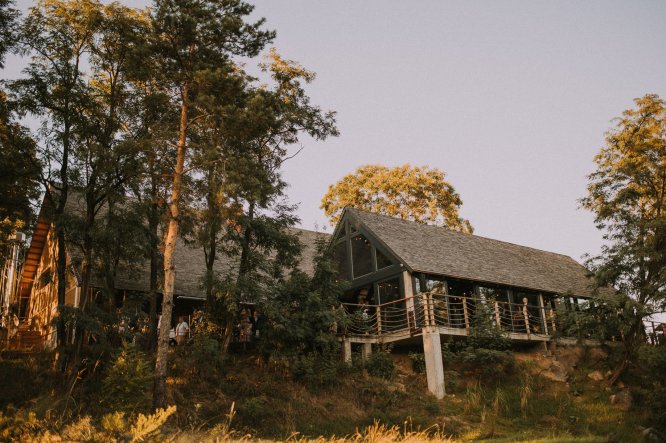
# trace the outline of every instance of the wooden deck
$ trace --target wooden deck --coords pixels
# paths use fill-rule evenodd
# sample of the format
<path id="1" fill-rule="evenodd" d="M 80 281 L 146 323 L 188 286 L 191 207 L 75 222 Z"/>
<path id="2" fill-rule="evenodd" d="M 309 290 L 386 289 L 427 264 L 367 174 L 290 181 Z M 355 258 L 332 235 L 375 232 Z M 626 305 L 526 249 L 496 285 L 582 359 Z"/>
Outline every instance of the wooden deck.
<path id="1" fill-rule="evenodd" d="M 498 329 L 510 340 L 520 342 L 546 342 L 552 340 L 552 333 L 557 329 L 555 313 L 540 306 L 532 306 L 525 303 L 521 304 L 455 297 L 444 294 L 423 293 L 412 297 L 380 305 L 343 304 L 346 315 L 345 326 L 341 332 L 350 343 L 372 344 L 401 342 L 423 334 L 424 329 L 445 336 L 469 336 L 474 325 L 476 316 L 482 310 L 488 317 L 486 323 Z"/>

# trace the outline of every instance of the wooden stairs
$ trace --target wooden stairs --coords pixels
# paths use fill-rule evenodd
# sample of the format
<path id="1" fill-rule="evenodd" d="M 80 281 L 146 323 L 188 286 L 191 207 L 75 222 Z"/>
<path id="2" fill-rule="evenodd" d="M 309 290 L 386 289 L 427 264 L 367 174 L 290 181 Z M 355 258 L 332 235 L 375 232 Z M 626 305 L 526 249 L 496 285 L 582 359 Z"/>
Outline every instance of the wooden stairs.
<path id="1" fill-rule="evenodd" d="M 46 342 L 45 337 L 39 332 L 41 331 L 30 330 L 28 324 L 21 323 L 16 333 L 7 340 L 3 340 L 2 345 L 3 350 L 26 353 L 39 352 L 44 350 Z"/>

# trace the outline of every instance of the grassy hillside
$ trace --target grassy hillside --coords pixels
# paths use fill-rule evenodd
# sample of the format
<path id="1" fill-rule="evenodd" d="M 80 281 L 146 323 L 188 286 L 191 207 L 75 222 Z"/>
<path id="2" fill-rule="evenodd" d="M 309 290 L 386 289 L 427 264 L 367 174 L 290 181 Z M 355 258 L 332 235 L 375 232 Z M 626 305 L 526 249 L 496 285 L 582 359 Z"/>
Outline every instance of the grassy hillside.
<path id="1" fill-rule="evenodd" d="M 177 406 L 168 417 L 148 417 L 146 413 L 150 391 L 149 360 L 137 365 L 132 362 L 136 355 L 119 356 L 103 377 L 93 374 L 67 385 L 46 368 L 46 359 L 0 360 L 1 393 L 0 439 L 21 441 L 28 437 L 47 441 L 72 440 L 105 441 L 132 439 L 132 430 L 155 427 L 149 434 L 156 440 L 172 439 L 183 441 L 241 439 L 245 436 L 276 440 L 344 436 L 353 441 L 422 441 L 427 434 L 432 440 L 493 441 L 644 441 L 643 428 L 656 425 L 654 411 L 647 406 L 648 396 L 645 386 L 625 380 L 610 389 L 603 380 L 593 380 L 590 376 L 603 376 L 613 363 L 613 350 L 560 347 L 547 355 L 541 347 L 515 351 L 515 361 L 500 368 L 484 368 L 462 365 L 446 367 L 447 396 L 441 401 L 428 394 L 419 355 L 395 348 L 391 354 L 378 353 L 366 366 L 356 359 L 353 365 L 341 368 L 331 383 L 319 383 L 313 378 L 297 377 L 278 364 L 268 365 L 254 354 L 240 352 L 223 359 L 205 354 L 197 345 L 174 349 L 168 384 L 170 403 Z M 623 397 L 626 392 L 632 392 L 632 404 L 611 404 L 610 396 Z M 627 374 L 636 381 L 637 374 Z"/>

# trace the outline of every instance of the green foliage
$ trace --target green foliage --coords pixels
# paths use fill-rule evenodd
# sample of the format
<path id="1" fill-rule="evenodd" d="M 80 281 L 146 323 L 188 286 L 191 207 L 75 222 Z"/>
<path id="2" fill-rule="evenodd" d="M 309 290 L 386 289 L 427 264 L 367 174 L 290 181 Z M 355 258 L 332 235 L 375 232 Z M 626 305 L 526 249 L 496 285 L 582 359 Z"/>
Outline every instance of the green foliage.
<path id="1" fill-rule="evenodd" d="M 507 336 L 494 324 L 492 310 L 489 304 L 483 303 L 477 303 L 475 307 L 475 314 L 470 326 L 470 333 L 466 340 L 458 341 L 458 348 L 454 358 L 463 363 L 468 370 L 479 372 L 487 379 L 491 380 L 509 371 L 515 363 L 514 355 L 511 349 L 511 343 Z"/>
<path id="2" fill-rule="evenodd" d="M 334 374 L 340 366 L 339 361 L 340 346 L 334 331 L 340 312 L 334 308 L 338 303 L 339 285 L 335 279 L 330 254 L 323 240 L 319 245 L 319 252 L 315 260 L 315 273 L 312 278 L 295 270 L 288 280 L 276 287 L 273 295 L 261 304 L 260 311 L 265 316 L 258 343 L 259 349 L 265 358 L 284 362 L 295 371 L 298 376 L 318 384 L 322 383 Z"/>
<path id="3" fill-rule="evenodd" d="M 240 404 L 238 410 L 239 416 L 247 423 L 252 426 L 258 426 L 261 422 L 274 413 L 270 406 L 266 396 L 257 396 L 249 399 Z"/>
<path id="4" fill-rule="evenodd" d="M 110 410 L 130 412 L 147 409 L 150 405 L 150 391 L 153 374 L 151 368 L 150 360 L 133 345 L 125 345 L 120 349 L 110 365 L 105 372 L 102 384 L 104 395 L 104 402 Z"/>
<path id="5" fill-rule="evenodd" d="M 336 379 L 342 374 L 342 364 L 340 361 L 338 351 L 333 356 L 326 353 L 321 353 L 311 352 L 304 355 L 296 357 L 292 363 L 292 373 L 296 379 L 304 381 L 310 387 L 314 389 L 329 386 L 335 383 Z"/>
<path id="6" fill-rule="evenodd" d="M 459 211 L 462 201 L 452 185 L 445 180 L 445 173 L 439 169 L 426 167 L 414 167 L 406 164 L 398 167 L 390 168 L 379 165 L 367 165 L 359 167 L 355 172 L 344 177 L 336 184 L 330 186 L 326 194 L 322 199 L 321 206 L 333 224 L 337 223 L 345 207 L 350 206 L 372 212 L 398 217 L 423 223 L 433 223 L 461 232 L 472 233 L 473 229 L 469 221 L 459 217 Z"/>
<path id="7" fill-rule="evenodd" d="M 220 370 L 223 366 L 225 360 L 225 356 L 222 351 L 219 340 L 212 336 L 205 334 L 193 334 L 192 346 L 188 347 L 191 353 L 191 360 L 189 363 L 194 371 L 199 375 L 196 376 L 205 378 L 218 376 Z"/>
<path id="8" fill-rule="evenodd" d="M 176 406 L 169 406 L 168 408 L 156 410 L 154 414 L 148 415 L 139 414 L 134 425 L 132 425 L 130 431 L 130 442 L 144 441 L 149 436 L 157 432 L 165 424 L 169 417 L 176 412 Z"/>
<path id="9" fill-rule="evenodd" d="M 4 380 L 3 388 L 0 397 L 0 408 L 4 408 L 10 405 L 20 406 L 38 395 L 41 389 L 45 389 L 45 384 L 39 383 L 42 381 L 49 381 L 48 379 L 44 380 L 44 376 L 35 370 L 34 367 L 25 361 L 15 360 L 6 360 L 0 360 L 0 380 Z"/>
<path id="10" fill-rule="evenodd" d="M 600 286 L 611 285 L 638 302 L 637 310 L 624 310 L 630 328 L 625 335 L 628 362 L 642 337 L 642 320 L 646 315 L 666 310 L 666 272 L 666 210 L 666 195 L 664 191 L 666 183 L 666 103 L 655 94 L 649 94 L 634 100 L 636 107 L 625 111 L 617 121 L 617 126 L 607 134 L 605 145 L 594 159 L 598 169 L 589 176 L 588 194 L 582 201 L 582 206 L 594 213 L 596 226 L 603 231 L 607 244 L 603 246 L 601 255 L 591 258 L 588 263 Z"/>
<path id="11" fill-rule="evenodd" d="M 633 327 L 637 316 L 641 318 L 647 314 L 644 310 L 645 306 L 626 295 L 617 294 L 612 296 L 604 295 L 598 295 L 584 303 L 577 305 L 574 309 L 558 311 L 556 336 L 569 337 L 574 337 L 580 340 L 586 339 L 603 340 L 609 340 L 614 339 L 619 341 L 621 337 L 629 335 Z"/>
<path id="12" fill-rule="evenodd" d="M 641 391 L 637 392 L 634 389 L 635 397 L 639 396 L 635 394 L 642 394 L 642 399 L 636 398 L 650 410 L 649 425 L 657 428 L 662 434 L 666 432 L 666 376 L 663 370 L 666 365 L 666 346 L 663 345 L 657 346 L 642 345 L 637 352 L 639 373 L 632 376 L 642 381 Z"/>
<path id="13" fill-rule="evenodd" d="M 34 214 L 32 204 L 39 194 L 38 189 L 39 168 L 37 159 L 35 142 L 31 137 L 29 131 L 17 122 L 16 110 L 12 104 L 8 102 L 5 92 L 0 89 L 0 266 L 4 265 L 5 259 L 10 252 L 7 240 L 11 234 L 17 231 L 26 231 L 33 220 Z M 2 60 L 2 31 L 0 27 L 0 61 Z M 2 25 L 2 13 L 0 9 L 0 26 Z"/>
<path id="14" fill-rule="evenodd" d="M 41 424 L 33 412 L 17 411 L 12 411 L 7 415 L 0 412 L 0 440 L 5 441 L 27 441 L 33 436 L 42 428 Z"/>
<path id="15" fill-rule="evenodd" d="M 373 376 L 383 378 L 389 380 L 393 378 L 395 374 L 395 365 L 390 353 L 390 349 L 380 349 L 372 353 L 366 362 L 365 367 L 369 374 Z"/>

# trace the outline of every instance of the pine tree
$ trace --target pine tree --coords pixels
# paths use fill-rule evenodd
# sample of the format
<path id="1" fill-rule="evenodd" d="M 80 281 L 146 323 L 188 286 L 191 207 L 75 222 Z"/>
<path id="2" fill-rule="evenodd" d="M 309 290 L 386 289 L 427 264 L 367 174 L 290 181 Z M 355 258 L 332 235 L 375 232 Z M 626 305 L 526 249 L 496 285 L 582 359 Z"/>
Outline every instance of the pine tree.
<path id="1" fill-rule="evenodd" d="M 245 19 L 254 8 L 241 0 L 155 0 L 152 14 L 154 47 L 160 78 L 172 91 L 179 109 L 180 119 L 177 127 L 175 167 L 171 184 L 167 215 L 168 221 L 164 236 L 164 277 L 162 311 L 163 320 L 159 334 L 155 377 L 154 408 L 166 407 L 165 391 L 169 326 L 172 312 L 175 277 L 174 253 L 182 215 L 183 180 L 187 177 L 186 164 L 190 161 L 189 142 L 190 132 L 197 122 L 216 114 L 216 94 L 234 68 L 229 59 L 234 55 L 253 57 L 274 37 L 274 32 L 262 30 L 264 19 L 251 24 L 246 23 Z"/>

